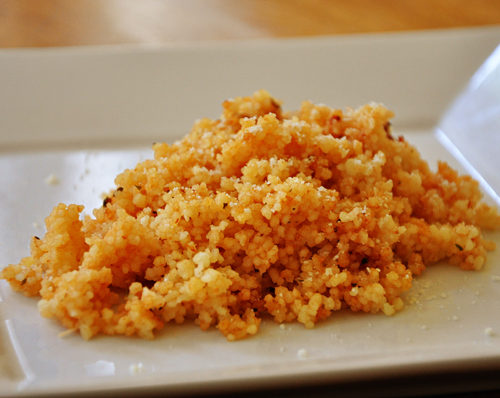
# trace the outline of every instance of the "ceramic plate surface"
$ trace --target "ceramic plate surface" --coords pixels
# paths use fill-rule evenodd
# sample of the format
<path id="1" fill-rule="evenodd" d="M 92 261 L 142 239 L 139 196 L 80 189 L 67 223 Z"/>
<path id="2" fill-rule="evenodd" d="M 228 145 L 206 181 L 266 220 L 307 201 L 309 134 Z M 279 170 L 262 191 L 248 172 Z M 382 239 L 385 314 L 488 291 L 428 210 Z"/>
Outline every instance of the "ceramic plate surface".
<path id="1" fill-rule="evenodd" d="M 296 109 L 306 99 L 336 107 L 357 106 L 370 101 L 382 102 L 397 113 L 392 128 L 416 145 L 433 167 L 439 158 L 462 170 L 466 169 L 436 137 L 435 126 L 474 73 L 500 42 L 500 28 L 495 28 L 440 31 L 401 34 L 345 36 L 287 40 L 238 42 L 162 47 L 139 47 L 135 46 L 12 50 L 0 51 L 0 265 L 16 263 L 28 253 L 29 237 L 43 234 L 43 219 L 58 202 L 85 204 L 87 212 L 102 203 L 101 194 L 112 187 L 115 174 L 153 155 L 149 145 L 155 141 L 174 141 L 188 132 L 195 118 L 218 116 L 224 98 L 250 94 L 263 87 L 284 102 L 284 109 Z M 407 308 L 393 317 L 340 312 L 308 331 L 299 324 L 288 324 L 284 329 L 265 321 L 258 336 L 229 344 L 217 330 L 202 332 L 192 324 L 168 326 L 152 341 L 121 337 L 99 337 L 86 342 L 74 334 L 60 338 L 61 325 L 38 315 L 36 300 L 12 292 L 4 281 L 0 281 L 0 395 L 32 395 L 95 391 L 100 392 L 130 388 L 177 393 L 242 388 L 253 385 L 287 385 L 308 381 L 360 380 L 377 375 L 417 374 L 424 370 L 500 368 L 500 250 L 491 253 L 482 272 L 465 272 L 447 265 L 432 266 L 419 278 L 406 298 Z M 500 170 L 500 157 L 492 157 L 483 171 Z M 61 183 L 52 186 L 44 181 L 53 174 Z M 500 245 L 500 234 L 488 235 Z M 484 333 L 489 328 L 498 335 Z"/>

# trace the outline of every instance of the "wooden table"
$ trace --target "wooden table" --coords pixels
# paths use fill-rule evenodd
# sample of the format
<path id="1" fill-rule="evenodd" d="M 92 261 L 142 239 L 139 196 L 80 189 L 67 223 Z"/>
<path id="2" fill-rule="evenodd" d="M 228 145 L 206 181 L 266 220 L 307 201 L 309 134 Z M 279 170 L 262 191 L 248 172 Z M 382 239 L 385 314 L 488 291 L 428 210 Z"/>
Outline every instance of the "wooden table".
<path id="1" fill-rule="evenodd" d="M 500 24 L 500 0 L 273 0 L 0 0 L 0 47 L 31 47 L 110 44 L 123 43 L 176 43 L 190 41 L 265 38 L 376 32 L 460 27 Z"/>

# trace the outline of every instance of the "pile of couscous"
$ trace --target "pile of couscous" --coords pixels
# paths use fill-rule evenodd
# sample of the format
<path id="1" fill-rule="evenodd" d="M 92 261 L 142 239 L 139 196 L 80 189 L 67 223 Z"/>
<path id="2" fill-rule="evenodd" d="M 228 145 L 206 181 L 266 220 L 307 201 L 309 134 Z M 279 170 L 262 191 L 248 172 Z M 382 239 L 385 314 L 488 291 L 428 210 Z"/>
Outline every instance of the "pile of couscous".
<path id="1" fill-rule="evenodd" d="M 482 203 L 477 181 L 460 175 L 443 162 L 434 173 L 414 148 L 403 139 L 392 136 L 390 120 L 392 113 L 381 105 L 371 104 L 343 111 L 305 101 L 298 112 L 284 114 L 279 103 L 263 90 L 251 96 L 224 101 L 221 119 L 197 121 L 189 135 L 175 144 L 154 144 L 154 157 L 117 176 L 116 187 L 91 215 L 82 216 L 83 206 L 58 204 L 46 220 L 47 231 L 43 239 L 31 239 L 31 256 L 5 268 L 1 275 L 16 290 L 41 298 L 38 304 L 42 316 L 58 319 L 66 328 L 79 331 L 85 340 L 100 333 L 130 335 L 150 338 L 167 323 L 192 320 L 204 330 L 215 325 L 230 341 L 256 334 L 262 318 L 270 316 L 278 323 L 298 321 L 310 328 L 342 308 L 391 315 L 403 308 L 402 294 L 411 288 L 412 278 L 422 272 L 427 265 L 443 260 L 469 270 L 480 270 L 494 245 L 484 240 L 480 228 L 499 228 L 500 218 L 497 210 Z"/>

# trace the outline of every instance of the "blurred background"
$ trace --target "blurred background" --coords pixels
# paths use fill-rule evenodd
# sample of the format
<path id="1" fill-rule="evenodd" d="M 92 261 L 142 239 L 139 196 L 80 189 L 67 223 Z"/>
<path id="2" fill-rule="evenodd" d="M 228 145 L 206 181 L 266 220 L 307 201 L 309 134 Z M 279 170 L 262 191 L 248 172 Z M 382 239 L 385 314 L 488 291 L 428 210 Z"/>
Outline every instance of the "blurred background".
<path id="1" fill-rule="evenodd" d="M 500 0 L 494 0 L 321 0 L 146 0 L 0 0 L 0 47 L 28 47 L 94 45 L 129 43 L 157 44 L 182 42 L 324 35 L 467 27 L 500 24 Z"/>

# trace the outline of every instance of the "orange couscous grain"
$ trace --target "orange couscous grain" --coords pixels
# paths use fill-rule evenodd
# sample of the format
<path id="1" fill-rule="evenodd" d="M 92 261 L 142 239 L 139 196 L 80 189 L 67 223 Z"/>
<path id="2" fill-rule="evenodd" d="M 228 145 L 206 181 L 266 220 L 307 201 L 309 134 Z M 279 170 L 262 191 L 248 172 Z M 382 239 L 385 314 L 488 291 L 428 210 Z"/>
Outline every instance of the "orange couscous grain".
<path id="1" fill-rule="evenodd" d="M 92 215 L 81 216 L 83 206 L 58 204 L 47 219 L 44 239 L 32 238 L 30 256 L 4 269 L 1 274 L 13 288 L 28 295 L 41 296 L 38 306 L 42 316 L 58 319 L 67 329 L 79 331 L 86 340 L 99 333 L 130 335 L 150 338 L 167 323 L 194 320 L 203 330 L 215 325 L 230 341 L 256 334 L 263 316 L 269 315 L 279 323 L 299 321 L 309 328 L 342 308 L 391 315 L 403 307 L 402 293 L 410 289 L 413 277 L 420 274 L 428 264 L 444 260 L 469 270 L 480 270 L 492 245 L 483 239 L 480 228 L 497 228 L 500 224 L 498 211 L 482 202 L 477 182 L 467 176 L 461 176 L 442 162 L 433 173 L 415 149 L 402 138 L 393 138 L 389 121 L 393 114 L 381 105 L 373 104 L 343 111 L 305 102 L 297 113 L 284 114 L 279 103 L 263 90 L 250 97 L 224 101 L 221 119 L 197 121 L 188 137 L 172 145 L 154 144 L 154 157 L 117 176 L 115 188 Z"/>

